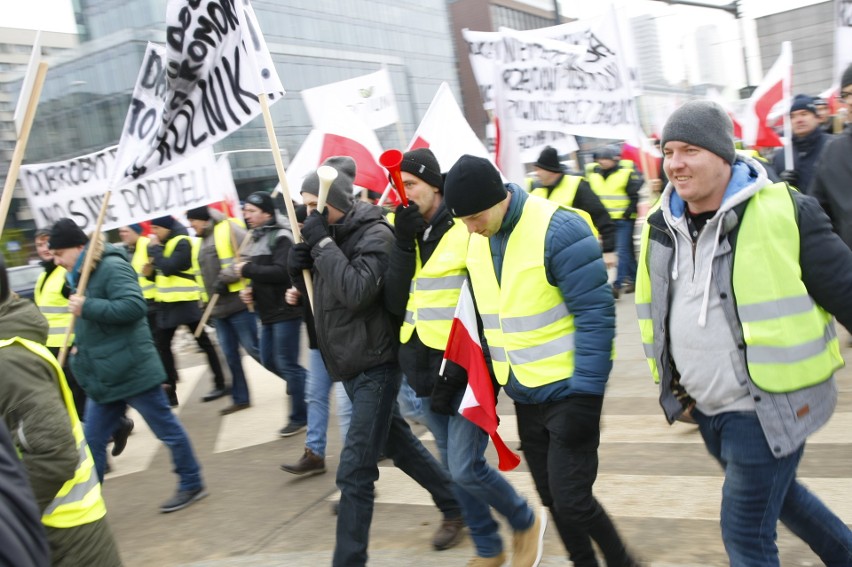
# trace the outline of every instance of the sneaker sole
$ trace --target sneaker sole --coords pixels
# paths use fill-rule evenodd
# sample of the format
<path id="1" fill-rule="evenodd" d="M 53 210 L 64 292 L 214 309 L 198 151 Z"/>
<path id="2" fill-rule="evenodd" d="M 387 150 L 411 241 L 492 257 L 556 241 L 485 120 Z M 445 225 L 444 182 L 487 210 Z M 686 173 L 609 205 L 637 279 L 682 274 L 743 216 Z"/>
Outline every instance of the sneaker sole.
<path id="1" fill-rule="evenodd" d="M 302 427 L 302 428 L 295 430 L 291 432 L 280 432 L 279 430 L 279 437 L 284 438 L 290 437 L 298 434 L 305 431 L 307 427 Z"/>
<path id="2" fill-rule="evenodd" d="M 288 468 L 281 464 L 280 469 L 283 471 L 298 476 L 311 476 L 321 474 L 327 473 L 327 468 L 318 469 L 314 469 L 307 471 L 298 471 Z"/>
<path id="3" fill-rule="evenodd" d="M 200 493 L 196 494 L 193 498 L 177 507 L 165 508 L 161 507 L 160 509 L 161 513 L 169 513 L 180 510 L 187 507 L 192 504 L 208 496 L 208 492 L 206 490 L 202 490 Z"/>

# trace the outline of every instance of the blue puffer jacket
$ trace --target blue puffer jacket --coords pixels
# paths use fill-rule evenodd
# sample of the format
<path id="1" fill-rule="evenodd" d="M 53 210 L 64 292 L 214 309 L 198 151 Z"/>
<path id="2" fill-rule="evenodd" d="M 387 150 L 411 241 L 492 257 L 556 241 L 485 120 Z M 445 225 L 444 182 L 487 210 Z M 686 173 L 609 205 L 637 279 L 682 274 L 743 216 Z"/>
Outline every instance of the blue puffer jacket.
<path id="1" fill-rule="evenodd" d="M 555 213 L 546 232 L 544 258 L 548 282 L 559 288 L 569 312 L 574 315 L 575 331 L 574 373 L 563 380 L 536 388 L 529 388 L 520 384 L 511 373 L 504 390 L 516 403 L 537 404 L 560 400 L 574 394 L 603 395 L 612 365 L 612 349 L 615 332 L 615 306 L 599 244 L 585 220 L 573 212 L 560 210 Z M 530 195 L 516 185 L 510 184 L 506 187 L 513 196 L 499 232 L 490 238 L 490 246 L 496 272 L 499 278 L 506 244 L 520 218 L 523 207 Z"/>

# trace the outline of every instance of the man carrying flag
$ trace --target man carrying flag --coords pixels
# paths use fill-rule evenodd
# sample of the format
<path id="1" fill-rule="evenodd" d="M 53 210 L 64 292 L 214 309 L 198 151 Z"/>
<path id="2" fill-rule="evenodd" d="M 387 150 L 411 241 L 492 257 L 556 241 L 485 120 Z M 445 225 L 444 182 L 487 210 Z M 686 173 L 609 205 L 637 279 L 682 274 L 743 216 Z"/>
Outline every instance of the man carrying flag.
<path id="1" fill-rule="evenodd" d="M 443 181 L 439 164 L 431 150 L 424 148 L 406 152 L 400 165 L 402 182 L 411 205 L 397 207 L 394 217 L 395 245 L 391 250 L 384 291 L 387 309 L 401 320 L 399 360 L 402 370 L 417 394 L 432 411 L 427 413 L 428 425 L 434 436 L 444 465 L 453 479 L 455 493 L 476 548 L 477 556 L 468 565 L 483 567 L 502 565 L 506 559 L 498 527 L 490 512 L 491 506 L 504 516 L 517 535 L 513 565 L 534 566 L 538 550 L 538 533 L 531 529 L 536 516 L 528 504 L 499 473 L 488 464 L 484 456 L 488 438 L 481 421 L 470 420 L 455 411 L 463 401 L 469 376 L 472 387 L 478 377 L 490 395 L 488 400 L 479 399 L 484 409 L 493 415 L 493 432 L 496 427 L 496 411 L 489 370 L 484 360 L 469 292 L 466 296 L 472 321 L 466 344 L 473 340 L 479 350 L 479 363 L 474 374 L 464 358 L 455 357 L 448 361 L 443 376 L 439 376 L 451 329 L 456 323 L 452 316 L 452 308 L 463 301 L 460 295 L 467 273 L 465 265 L 469 234 L 462 224 L 453 220 L 443 201 Z M 462 534 L 462 521 L 458 519 L 445 521 L 433 540 L 435 549 L 445 549 L 458 542 Z M 454 333 L 461 338 L 465 333 Z"/>
<path id="2" fill-rule="evenodd" d="M 605 387 L 609 376 L 615 327 L 615 309 L 599 244 L 582 216 L 538 197 L 530 196 L 516 184 L 503 185 L 499 172 L 485 159 L 464 155 L 447 173 L 444 188 L 444 202 L 452 215 L 462 220 L 471 234 L 466 262 L 497 380 L 515 402 L 519 433 L 525 456 L 541 500 L 551 511 L 556 527 L 574 565 L 583 567 L 598 566 L 592 541 L 599 546 L 609 567 L 623 567 L 636 565 L 606 512 L 591 492 L 597 474 L 601 411 Z M 532 529 L 540 540 L 544 531 L 546 515 L 536 519 Z"/>

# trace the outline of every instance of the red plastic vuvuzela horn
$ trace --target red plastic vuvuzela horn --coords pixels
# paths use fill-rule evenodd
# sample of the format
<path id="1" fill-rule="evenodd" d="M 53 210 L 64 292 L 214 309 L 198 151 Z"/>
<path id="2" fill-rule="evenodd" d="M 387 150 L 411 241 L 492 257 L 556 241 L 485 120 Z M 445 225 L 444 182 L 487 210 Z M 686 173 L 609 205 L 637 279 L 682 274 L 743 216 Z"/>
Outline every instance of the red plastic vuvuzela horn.
<path id="1" fill-rule="evenodd" d="M 399 196 L 403 206 L 408 207 L 409 202 L 405 193 L 404 186 L 402 181 L 400 165 L 403 158 L 403 153 L 395 149 L 390 149 L 382 153 L 379 159 L 380 164 L 387 169 L 390 175 L 393 185 Z"/>

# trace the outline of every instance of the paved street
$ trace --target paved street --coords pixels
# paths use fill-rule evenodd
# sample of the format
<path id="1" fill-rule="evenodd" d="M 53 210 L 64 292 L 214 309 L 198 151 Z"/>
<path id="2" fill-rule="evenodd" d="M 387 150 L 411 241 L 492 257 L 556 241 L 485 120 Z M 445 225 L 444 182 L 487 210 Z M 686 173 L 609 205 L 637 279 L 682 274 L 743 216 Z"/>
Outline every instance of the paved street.
<path id="1" fill-rule="evenodd" d="M 158 505 L 172 495 L 176 485 L 167 450 L 154 439 L 140 418 L 124 454 L 113 460 L 113 472 L 106 479 L 104 491 L 112 527 L 127 567 L 180 566 L 207 567 L 242 566 L 314 566 L 330 564 L 336 520 L 329 505 L 336 496 L 334 481 L 340 444 L 336 421 L 330 422 L 327 473 L 303 479 L 278 470 L 281 462 L 295 462 L 303 452 L 304 434 L 281 440 L 276 433 L 285 423 L 286 407 L 283 382 L 246 358 L 253 404 L 249 410 L 221 418 L 217 411 L 229 403 L 226 399 L 201 404 L 199 397 L 211 388 L 211 378 L 194 347 L 184 345 L 179 348 L 183 365 L 178 391 L 181 402 L 179 413 L 200 457 L 210 496 L 186 510 L 160 515 Z M 644 360 L 631 295 L 618 300 L 617 356 L 604 407 L 600 473 L 595 492 L 613 517 L 629 545 L 648 566 L 721 566 L 727 564 L 719 535 L 718 514 L 722 478 L 717 465 L 707 454 L 694 425 L 667 426 L 657 403 L 657 391 Z M 385 460 L 382 466 L 370 543 L 370 564 L 382 566 L 464 565 L 474 552 L 469 539 L 455 549 L 435 553 L 428 543 L 441 518 L 425 491 Z M 852 454 L 849 440 L 852 429 L 852 369 L 839 372 L 840 404 L 830 424 L 810 441 L 798 473 L 804 482 L 827 502 L 848 524 L 852 524 Z M 819 565 L 817 557 L 793 535 L 782 528 L 778 529 L 783 566 Z M 513 449 L 519 444 L 511 402 L 500 396 L 501 435 Z M 546 533 L 545 566 L 570 565 L 554 528 Z M 507 476 L 522 494 L 538 502 L 524 462 Z M 414 425 L 414 431 L 434 451 L 433 439 L 424 426 Z M 839 328 L 845 359 L 852 363 L 849 335 Z M 503 528 L 507 551 L 511 548 L 511 533 Z"/>

